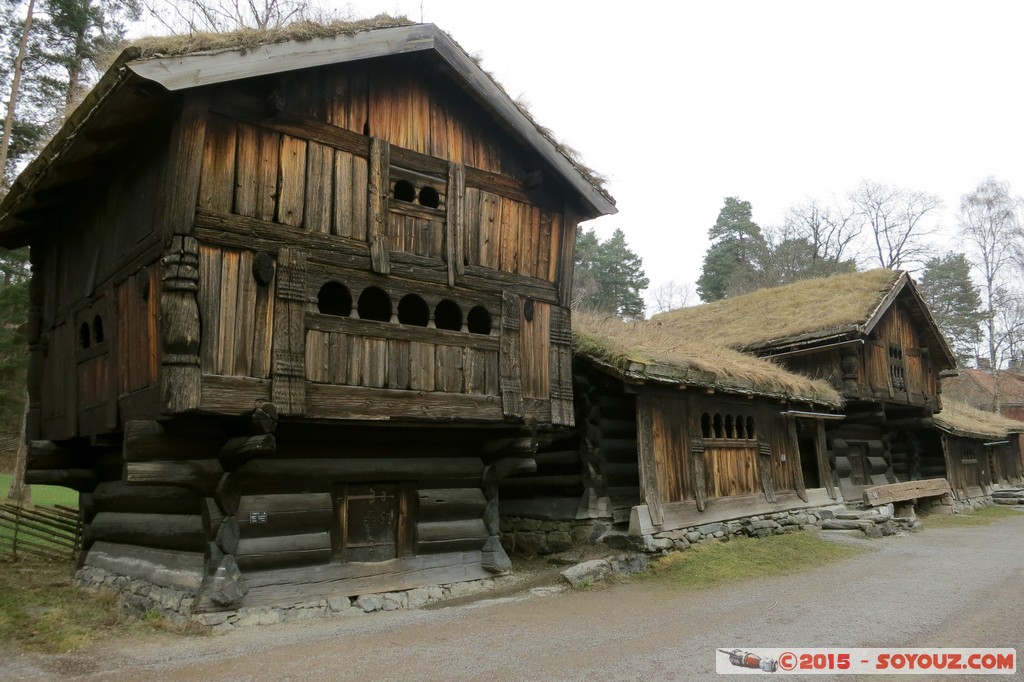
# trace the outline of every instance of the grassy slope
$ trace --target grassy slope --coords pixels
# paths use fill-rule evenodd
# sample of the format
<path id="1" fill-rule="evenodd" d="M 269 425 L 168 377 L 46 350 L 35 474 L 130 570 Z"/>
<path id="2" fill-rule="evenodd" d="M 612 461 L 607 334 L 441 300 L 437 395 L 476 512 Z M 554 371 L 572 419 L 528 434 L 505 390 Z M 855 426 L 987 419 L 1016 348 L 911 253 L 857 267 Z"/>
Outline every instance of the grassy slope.
<path id="1" fill-rule="evenodd" d="M 77 491 L 67 488 L 54 486 L 32 485 L 32 502 L 36 505 L 42 505 L 46 506 L 61 505 L 73 507 L 77 507 L 79 502 Z M 0 474 L 0 501 L 6 500 L 11 481 L 11 474 Z"/>

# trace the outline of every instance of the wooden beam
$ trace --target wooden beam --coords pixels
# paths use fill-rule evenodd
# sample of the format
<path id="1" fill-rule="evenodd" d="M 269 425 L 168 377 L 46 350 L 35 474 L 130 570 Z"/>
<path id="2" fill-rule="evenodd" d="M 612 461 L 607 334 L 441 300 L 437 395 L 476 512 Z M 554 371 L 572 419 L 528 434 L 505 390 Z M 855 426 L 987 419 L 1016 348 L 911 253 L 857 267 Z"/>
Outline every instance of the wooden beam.
<path id="1" fill-rule="evenodd" d="M 636 445 L 638 459 L 640 496 L 651 512 L 651 516 L 657 523 L 661 523 L 662 513 L 662 497 L 657 468 L 657 455 L 654 450 L 653 415 L 654 403 L 648 393 L 643 393 L 637 398 L 635 410 L 637 429 Z"/>
<path id="2" fill-rule="evenodd" d="M 952 490 L 948 481 L 942 478 L 912 481 L 865 488 L 863 492 L 863 501 L 866 506 L 879 506 L 890 503 L 951 494 Z"/>

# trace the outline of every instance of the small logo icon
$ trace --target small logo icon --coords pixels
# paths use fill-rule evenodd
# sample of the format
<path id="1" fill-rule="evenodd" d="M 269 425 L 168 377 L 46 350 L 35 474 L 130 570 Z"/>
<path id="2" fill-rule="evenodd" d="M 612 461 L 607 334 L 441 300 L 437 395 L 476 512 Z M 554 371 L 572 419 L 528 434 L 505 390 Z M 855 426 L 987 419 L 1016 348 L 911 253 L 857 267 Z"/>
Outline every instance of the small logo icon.
<path id="1" fill-rule="evenodd" d="M 778 667 L 778 663 L 775 659 L 769 658 L 764 658 L 752 653 L 735 649 L 731 651 L 723 650 L 719 650 L 720 653 L 728 654 L 730 663 L 734 666 L 755 669 L 759 669 L 765 672 L 773 673 L 777 671 Z"/>

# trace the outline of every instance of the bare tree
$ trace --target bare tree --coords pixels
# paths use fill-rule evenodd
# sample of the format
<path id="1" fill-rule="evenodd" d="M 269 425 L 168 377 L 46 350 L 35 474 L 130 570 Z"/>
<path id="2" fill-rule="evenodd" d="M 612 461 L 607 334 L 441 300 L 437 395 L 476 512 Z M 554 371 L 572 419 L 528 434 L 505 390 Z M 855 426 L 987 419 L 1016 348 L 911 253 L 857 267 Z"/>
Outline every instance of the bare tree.
<path id="1" fill-rule="evenodd" d="M 936 195 L 866 180 L 849 196 L 857 212 L 863 218 L 873 243 L 874 259 L 883 268 L 904 269 L 910 265 L 922 263 L 930 253 L 926 237 L 935 232 L 935 227 L 925 222 L 927 218 L 942 207 L 942 200 Z"/>
<path id="2" fill-rule="evenodd" d="M 837 200 L 830 204 L 825 204 L 811 197 L 803 203 L 793 205 L 787 210 L 781 230 L 781 237 L 785 240 L 800 239 L 812 245 L 815 259 L 841 261 L 849 258 L 857 258 L 856 248 L 858 239 L 863 231 L 864 220 L 851 205 L 843 206 Z"/>
<path id="3" fill-rule="evenodd" d="M 15 111 L 18 101 L 20 84 L 23 67 L 27 52 L 29 33 L 32 27 L 34 8 L 34 0 L 29 0 L 26 18 L 22 31 L 17 55 L 15 59 L 11 87 L 11 91 L 3 127 L 2 139 L 0 139 L 0 184 L 3 184 L 4 174 L 6 167 L 12 132 L 15 119 Z"/>
<path id="4" fill-rule="evenodd" d="M 144 0 L 146 11 L 173 33 L 185 32 L 191 34 L 205 32 L 221 33 L 246 28 L 263 30 L 279 27 L 305 17 L 309 3 L 302 0 Z"/>
<path id="5" fill-rule="evenodd" d="M 678 283 L 674 280 L 668 280 L 650 292 L 654 301 L 653 312 L 659 313 L 689 306 L 693 293 L 692 285 L 688 283 Z"/>
<path id="6" fill-rule="evenodd" d="M 1020 346 L 1015 340 L 1013 312 L 1021 307 L 1021 296 L 1010 286 L 1011 270 L 1024 244 L 1024 233 L 1018 213 L 1020 202 L 1010 195 L 1010 184 L 987 176 L 972 193 L 961 198 L 959 213 L 959 233 L 968 249 L 971 262 L 981 279 L 981 294 L 985 317 L 984 321 L 988 360 L 993 372 L 997 372 L 1007 352 L 1012 352 Z"/>

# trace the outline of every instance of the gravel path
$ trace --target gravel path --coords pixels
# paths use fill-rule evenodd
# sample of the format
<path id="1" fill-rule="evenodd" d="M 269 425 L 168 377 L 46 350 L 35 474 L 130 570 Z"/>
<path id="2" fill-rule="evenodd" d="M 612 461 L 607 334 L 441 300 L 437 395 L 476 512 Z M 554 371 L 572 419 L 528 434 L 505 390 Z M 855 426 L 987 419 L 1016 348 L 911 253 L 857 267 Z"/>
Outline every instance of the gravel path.
<path id="1" fill-rule="evenodd" d="M 868 547 L 868 552 L 824 569 L 695 592 L 662 585 L 626 584 L 584 592 L 542 590 L 460 606 L 243 629 L 220 636 L 183 639 L 157 635 L 112 643 L 86 653 L 47 657 L 28 655 L 7 658 L 0 666 L 1 679 L 164 680 L 434 680 L 445 679 L 536 680 L 672 680 L 720 679 L 713 670 L 716 647 L 1015 647 L 1024 654 L 1024 621 L 1018 612 L 1024 591 L 1024 513 L 984 526 L 933 529 L 912 535 L 874 540 L 836 538 Z"/>

